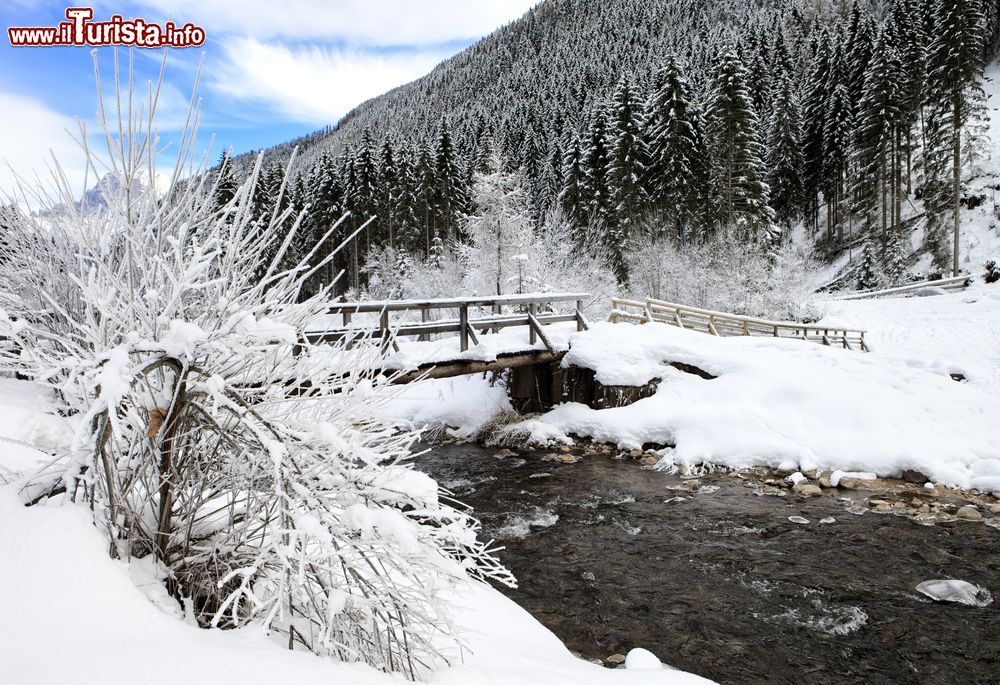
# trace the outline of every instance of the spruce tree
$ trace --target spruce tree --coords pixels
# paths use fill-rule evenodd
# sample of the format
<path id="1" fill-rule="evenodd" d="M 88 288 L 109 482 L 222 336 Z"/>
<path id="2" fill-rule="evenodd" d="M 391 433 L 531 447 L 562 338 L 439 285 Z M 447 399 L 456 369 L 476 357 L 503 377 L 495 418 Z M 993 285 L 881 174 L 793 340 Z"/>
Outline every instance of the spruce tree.
<path id="1" fill-rule="evenodd" d="M 213 203 L 218 210 L 226 206 L 234 197 L 239 185 L 235 175 L 229 153 L 230 152 L 226 151 L 221 154 L 218 166 L 219 179 L 214 189 Z"/>
<path id="2" fill-rule="evenodd" d="M 963 133 L 983 116 L 985 95 L 980 84 L 983 75 L 984 33 L 984 17 L 980 0 L 938 0 L 936 11 L 935 38 L 930 48 L 930 59 L 928 79 L 928 94 L 933 118 L 928 142 L 929 156 L 937 159 L 929 171 L 936 176 L 935 181 L 942 185 L 947 181 L 950 192 L 950 205 L 948 209 L 952 218 L 951 268 L 954 276 L 960 272 L 960 225 L 961 179 L 963 163 Z M 942 192 L 927 210 L 940 216 L 946 211 Z"/>
<path id="3" fill-rule="evenodd" d="M 433 155 L 428 145 L 424 143 L 419 147 L 415 172 L 416 180 L 416 214 L 423 231 L 423 245 L 426 255 L 430 257 L 435 239 L 441 251 L 445 249 L 440 234 L 438 223 L 439 210 L 437 206 L 438 196 L 437 190 L 438 184 Z"/>
<path id="4" fill-rule="evenodd" d="M 579 246 L 584 243 L 583 237 L 585 236 L 588 216 L 581 141 L 577 135 L 571 134 L 570 139 L 566 145 L 562 163 L 563 186 L 559 196 L 559 201 L 566 216 L 575 227 Z"/>
<path id="5" fill-rule="evenodd" d="M 899 79 L 898 61 L 888 39 L 883 35 L 877 38 L 872 50 L 872 59 L 865 77 L 864 93 L 858 107 L 853 154 L 857 172 L 854 177 L 855 210 L 861 215 L 863 226 L 870 240 L 876 239 L 885 245 L 894 227 L 891 197 L 891 189 L 896 175 L 892 165 L 895 159 L 893 154 L 896 126 L 899 119 L 898 107 Z"/>
<path id="6" fill-rule="evenodd" d="M 771 205 L 778 220 L 790 231 L 792 222 L 800 216 L 804 195 L 802 180 L 804 165 L 801 143 L 801 118 L 798 101 L 789 74 L 780 71 L 775 77 L 771 103 L 771 114 L 767 134 L 767 181 Z"/>
<path id="7" fill-rule="evenodd" d="M 403 149 L 396 156 L 396 185 L 393 195 L 395 200 L 390 210 L 392 214 L 393 224 L 396 228 L 398 236 L 398 244 L 403 252 L 420 250 L 424 248 L 421 242 L 422 234 L 417 216 L 417 208 L 419 204 L 417 198 L 417 180 L 412 159 L 412 152 Z"/>
<path id="8" fill-rule="evenodd" d="M 742 242 L 770 248 L 774 242 L 773 216 L 768 204 L 768 189 L 764 179 L 763 150 L 758 138 L 760 127 L 750 99 L 746 71 L 736 51 L 730 47 L 721 53 L 712 84 L 712 92 L 706 116 L 706 132 L 712 167 L 711 175 L 718 214 L 717 225 L 727 237 L 731 236 Z"/>
<path id="9" fill-rule="evenodd" d="M 667 234 L 684 243 L 690 239 L 697 218 L 709 209 L 700 202 L 705 195 L 706 178 L 705 152 L 701 116 L 679 62 L 673 55 L 669 55 L 657 73 L 653 90 L 648 101 L 644 127 L 646 132 L 649 163 L 646 176 L 646 183 L 660 231 L 666 230 Z"/>
<path id="10" fill-rule="evenodd" d="M 629 239 L 633 225 L 642 205 L 643 194 L 642 180 L 646 163 L 646 152 L 642 136 L 642 119 L 641 104 L 630 81 L 626 76 L 619 83 L 611 100 L 612 142 L 609 167 L 611 200 L 618 225 L 619 239 L 622 243 Z M 619 276 L 624 283 L 624 274 L 619 272 Z"/>
<path id="11" fill-rule="evenodd" d="M 600 225 L 606 229 L 612 220 L 614 208 L 611 196 L 610 173 L 610 149 L 608 137 L 606 109 L 597 105 L 591 113 L 587 130 L 583 142 L 582 151 L 583 193 L 587 208 L 587 222 L 589 226 Z"/>
<path id="12" fill-rule="evenodd" d="M 806 81 L 806 90 L 804 98 L 803 128 L 804 185 L 810 214 L 809 218 L 815 232 L 818 225 L 819 213 L 818 194 L 826 177 L 825 156 L 826 143 L 824 139 L 832 76 L 829 37 L 824 29 L 813 39 L 815 43 L 815 52 Z"/>
<path id="13" fill-rule="evenodd" d="M 462 170 L 458 152 L 453 141 L 447 118 L 442 117 L 438 129 L 434 154 L 435 175 L 437 184 L 435 197 L 436 225 L 437 231 L 446 247 L 451 241 L 459 239 L 459 221 L 467 209 L 465 176 Z"/>
<path id="14" fill-rule="evenodd" d="M 398 228 L 395 221 L 396 217 L 394 209 L 398 202 L 399 182 L 395 148 L 390 140 L 386 138 L 379 151 L 378 172 L 376 194 L 376 210 L 380 226 L 384 228 L 383 240 L 392 248 L 396 247 Z"/>
<path id="15" fill-rule="evenodd" d="M 867 239 L 864 244 L 861 261 L 856 278 L 856 287 L 860 290 L 873 290 L 881 288 L 884 284 L 884 278 L 880 266 L 878 256 L 878 249 L 872 239 Z"/>

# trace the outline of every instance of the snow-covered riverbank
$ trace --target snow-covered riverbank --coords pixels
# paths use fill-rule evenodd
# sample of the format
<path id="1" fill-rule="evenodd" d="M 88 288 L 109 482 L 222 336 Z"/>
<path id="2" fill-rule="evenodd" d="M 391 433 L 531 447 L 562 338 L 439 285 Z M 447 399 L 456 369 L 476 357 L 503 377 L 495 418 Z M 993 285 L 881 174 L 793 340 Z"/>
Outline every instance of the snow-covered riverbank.
<path id="1" fill-rule="evenodd" d="M 894 477 L 906 470 L 920 471 L 933 481 L 964 488 L 1000 490 L 1000 385 L 1000 290 L 979 283 L 968 291 L 935 297 L 830 303 L 827 323 L 867 329 L 873 352 L 866 354 L 795 341 L 766 338 L 718 338 L 665 325 L 596 324 L 590 331 L 574 335 L 564 364 L 592 369 L 604 385 L 641 385 L 655 379 L 660 383 L 654 395 L 626 407 L 598 410 L 579 404 L 563 404 L 516 427 L 537 443 L 567 442 L 575 435 L 633 450 L 651 444 L 664 446 L 665 463 L 713 463 L 735 468 L 756 465 L 808 470 L 867 471 Z M 429 381 L 408 389 L 403 396 L 422 400 L 395 402 L 392 411 L 419 424 L 434 423 L 435 418 L 467 434 L 504 403 L 496 387 L 473 379 L 459 381 Z M 718 377 L 710 380 L 675 369 L 669 362 L 690 364 Z M 968 380 L 958 383 L 950 374 L 962 374 Z"/>
<path id="2" fill-rule="evenodd" d="M 401 676 L 384 674 L 363 665 L 340 663 L 302 651 L 290 652 L 259 629 L 203 630 L 191 625 L 144 559 L 127 564 L 108 558 L 106 539 L 95 529 L 88 506 L 54 502 L 26 509 L 10 481 L 47 460 L 46 454 L 30 445 L 59 450 L 71 432 L 68 420 L 51 413 L 47 395 L 31 384 L 0 378 L 0 538 L 5 552 L 0 569 L 0 682 L 13 684 L 134 683 L 138 673 L 149 684 L 238 682 L 250 684 L 343 682 L 360 685 L 381 685 L 406 682 Z M 639 685 L 692 685 L 710 681 L 674 670 L 609 670 L 574 657 L 555 636 L 521 608 L 487 585 L 471 581 L 450 598 L 454 619 L 466 644 L 462 654 L 452 654 L 452 665 L 430 673 L 431 682 L 450 684 L 485 683 L 520 685 L 541 682 L 571 685 L 582 682 Z"/>

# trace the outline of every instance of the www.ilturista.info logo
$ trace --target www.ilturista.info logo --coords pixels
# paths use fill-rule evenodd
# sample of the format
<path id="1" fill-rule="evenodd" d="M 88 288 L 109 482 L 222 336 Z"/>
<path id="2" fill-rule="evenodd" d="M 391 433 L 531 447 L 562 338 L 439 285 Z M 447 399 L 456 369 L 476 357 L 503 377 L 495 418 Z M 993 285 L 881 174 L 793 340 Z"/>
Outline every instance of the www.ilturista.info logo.
<path id="1" fill-rule="evenodd" d="M 9 27 L 8 34 L 10 44 L 15 47 L 58 46 L 108 46 L 112 45 L 148 48 L 173 47 L 177 48 L 201 46 L 206 36 L 204 29 L 190 23 L 179 26 L 170 20 L 161 26 L 138 18 L 127 20 L 120 15 L 113 15 L 109 21 L 92 22 L 94 14 L 91 7 L 75 7 L 65 9 L 66 20 L 53 27 Z"/>

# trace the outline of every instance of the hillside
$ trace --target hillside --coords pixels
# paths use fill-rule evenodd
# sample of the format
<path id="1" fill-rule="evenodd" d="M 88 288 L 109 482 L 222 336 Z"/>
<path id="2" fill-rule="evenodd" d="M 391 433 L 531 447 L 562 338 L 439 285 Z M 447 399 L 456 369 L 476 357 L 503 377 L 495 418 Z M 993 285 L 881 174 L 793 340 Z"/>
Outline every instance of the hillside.
<path id="1" fill-rule="evenodd" d="M 982 88 L 985 65 L 998 46 L 1000 14 L 995 3 L 924 0 L 855 3 L 844 0 L 777 0 L 753 4 L 725 1 L 549 0 L 434 69 L 429 75 L 360 105 L 334 127 L 268 151 L 257 193 L 262 216 L 274 204 L 283 176 L 278 164 L 298 145 L 299 156 L 291 188 L 280 201 L 307 212 L 303 252 L 346 210 L 353 214 L 344 229 L 355 230 L 369 217 L 378 217 L 326 274 L 346 273 L 339 290 L 375 296 L 402 295 L 409 275 L 433 258 L 456 253 L 470 240 L 466 218 L 485 213 L 476 185 L 493 173 L 509 174 L 520 195 L 511 210 L 538 232 L 565 221 L 577 249 L 605 263 L 623 292 L 649 291 L 664 278 L 662 264 L 672 260 L 717 261 L 715 242 L 768 254 L 791 250 L 793 262 L 809 254 L 838 267 L 826 280 L 836 288 L 892 286 L 919 275 L 973 268 L 953 248 L 955 206 L 974 208 L 981 190 L 954 184 L 952 144 L 955 120 L 961 133 L 960 175 L 965 182 L 981 179 L 990 104 Z M 806 262 L 792 270 L 806 274 L 830 271 Z M 446 294 L 409 288 L 408 296 Z M 962 104 L 957 121 L 950 107 L 957 96 Z M 686 291 L 659 292 L 659 297 L 680 297 Z M 712 267 L 722 276 L 731 266 Z"/>

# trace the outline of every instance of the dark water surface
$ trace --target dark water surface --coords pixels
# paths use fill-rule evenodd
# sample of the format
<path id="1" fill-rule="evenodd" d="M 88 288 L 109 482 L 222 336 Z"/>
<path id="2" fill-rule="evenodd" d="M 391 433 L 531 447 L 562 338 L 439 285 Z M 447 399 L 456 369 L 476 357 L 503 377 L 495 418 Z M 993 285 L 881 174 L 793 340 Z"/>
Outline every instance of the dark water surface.
<path id="1" fill-rule="evenodd" d="M 981 523 L 959 522 L 922 525 L 902 516 L 848 513 L 838 491 L 814 499 L 761 495 L 759 483 L 722 472 L 693 479 L 643 469 L 635 462 L 594 454 L 573 465 L 543 460 L 543 452 L 525 452 L 499 460 L 496 450 L 470 445 L 439 445 L 413 462 L 477 511 L 486 534 L 507 547 L 499 555 L 520 581 L 518 590 L 501 589 L 562 639 L 570 649 L 587 659 L 603 659 L 641 645 L 672 666 L 724 683 L 1000 683 L 1000 602 L 981 609 L 933 602 L 913 590 L 921 580 L 956 577 L 1000 591 L 1000 530 Z M 789 522 L 789 515 L 810 519 L 807 525 Z M 863 503 L 864 492 L 846 493 Z"/>

